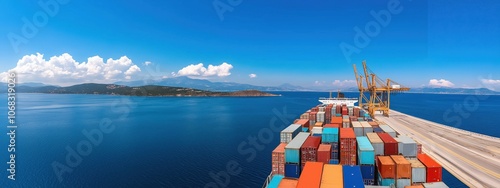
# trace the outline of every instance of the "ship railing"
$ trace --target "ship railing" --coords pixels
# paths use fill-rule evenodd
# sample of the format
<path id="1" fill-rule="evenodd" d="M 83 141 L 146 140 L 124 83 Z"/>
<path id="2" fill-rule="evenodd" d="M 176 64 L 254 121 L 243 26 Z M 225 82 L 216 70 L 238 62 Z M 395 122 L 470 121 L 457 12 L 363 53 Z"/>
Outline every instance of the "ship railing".
<path id="1" fill-rule="evenodd" d="M 262 187 L 262 188 L 266 188 L 270 182 L 272 178 L 272 171 L 267 177 Z"/>

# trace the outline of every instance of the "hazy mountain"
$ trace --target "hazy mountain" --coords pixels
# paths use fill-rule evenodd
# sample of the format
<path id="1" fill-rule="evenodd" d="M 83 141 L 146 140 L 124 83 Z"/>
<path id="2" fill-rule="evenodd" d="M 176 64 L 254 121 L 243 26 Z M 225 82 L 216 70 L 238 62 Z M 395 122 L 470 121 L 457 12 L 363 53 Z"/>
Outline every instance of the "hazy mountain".
<path id="1" fill-rule="evenodd" d="M 486 88 L 449 88 L 443 87 L 439 88 L 427 87 L 423 87 L 421 88 L 413 88 L 408 92 L 415 93 L 425 93 L 446 94 L 467 94 L 474 95 L 472 94 L 485 95 L 499 95 L 500 93 L 500 92 L 496 92 Z"/>

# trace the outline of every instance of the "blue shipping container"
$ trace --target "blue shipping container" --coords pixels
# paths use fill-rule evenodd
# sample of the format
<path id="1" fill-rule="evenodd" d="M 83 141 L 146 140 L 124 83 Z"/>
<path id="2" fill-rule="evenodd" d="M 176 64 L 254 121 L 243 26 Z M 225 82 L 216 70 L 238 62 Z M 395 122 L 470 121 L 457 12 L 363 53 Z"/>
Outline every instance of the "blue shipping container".
<path id="1" fill-rule="evenodd" d="M 339 129 L 337 128 L 325 127 L 327 128 L 323 128 L 322 139 L 322 143 L 331 143 L 338 142 L 339 134 Z"/>
<path id="2" fill-rule="evenodd" d="M 338 142 L 331 143 L 332 145 L 332 152 L 335 152 L 333 151 L 338 152 L 339 151 Z"/>
<path id="3" fill-rule="evenodd" d="M 395 185 L 395 179 L 382 179 L 382 175 L 381 177 L 380 173 L 378 173 L 378 184 L 382 186 L 388 186 Z"/>
<path id="4" fill-rule="evenodd" d="M 302 127 L 302 132 L 308 132 L 308 127 Z"/>
<path id="5" fill-rule="evenodd" d="M 285 165 L 285 177 L 295 178 L 299 178 L 300 174 L 300 170 L 301 166 L 300 164 L 288 163 L 286 164 Z"/>
<path id="6" fill-rule="evenodd" d="M 360 167 L 358 166 L 348 166 L 344 165 L 343 167 L 342 165 L 343 171 L 343 178 L 344 188 L 355 188 L 364 187 L 364 183 L 363 180 L 361 173 Z"/>
<path id="7" fill-rule="evenodd" d="M 278 186 L 281 181 L 284 177 L 283 175 L 274 175 L 271 180 L 269 184 L 268 183 L 267 188 L 278 188 Z"/>
<path id="8" fill-rule="evenodd" d="M 374 149 L 372 145 L 366 136 L 358 136 L 360 137 L 356 137 L 357 145 L 358 145 L 357 149 L 358 159 L 358 164 L 361 165 L 374 165 L 375 159 Z"/>
<path id="9" fill-rule="evenodd" d="M 375 178 L 375 166 L 373 165 L 361 165 L 360 167 L 363 179 L 369 179 L 374 180 Z"/>
<path id="10" fill-rule="evenodd" d="M 383 133 L 384 131 L 379 127 L 374 127 L 373 130 L 375 133 L 379 133 L 379 132 Z"/>
<path id="11" fill-rule="evenodd" d="M 329 162 L 329 164 L 339 164 L 339 160 L 337 159 L 330 159 Z"/>

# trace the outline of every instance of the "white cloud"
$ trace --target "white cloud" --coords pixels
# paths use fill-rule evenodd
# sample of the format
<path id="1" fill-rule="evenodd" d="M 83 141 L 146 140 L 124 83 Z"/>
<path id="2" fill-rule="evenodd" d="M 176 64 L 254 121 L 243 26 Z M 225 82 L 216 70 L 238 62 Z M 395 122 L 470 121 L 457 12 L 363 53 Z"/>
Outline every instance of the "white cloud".
<path id="1" fill-rule="evenodd" d="M 147 61 L 145 62 L 144 63 L 145 66 L 148 66 L 153 63 L 149 61 Z"/>
<path id="2" fill-rule="evenodd" d="M 38 54 L 27 55 L 21 58 L 17 63 L 16 67 L 8 71 L 14 71 L 17 73 L 19 83 L 28 82 L 40 82 L 48 84 L 54 84 L 63 86 L 76 84 L 93 82 L 98 83 L 110 83 L 126 79 L 131 79 L 142 71 L 138 66 L 133 64 L 131 59 L 126 56 L 123 56 L 118 59 L 108 58 L 105 63 L 102 57 L 97 56 L 89 57 L 86 62 L 77 62 L 70 54 L 66 53 L 59 56 L 54 56 L 49 59 L 45 59 L 43 54 L 37 53 Z M 3 83 L 6 81 L 6 72 L 0 74 Z"/>
<path id="3" fill-rule="evenodd" d="M 447 80 L 443 79 L 437 80 L 439 79 L 432 79 L 430 80 L 428 85 L 432 87 L 453 87 L 454 85 L 453 83 Z"/>
<path id="4" fill-rule="evenodd" d="M 205 66 L 201 63 L 200 63 L 196 65 L 192 64 L 187 66 L 183 68 L 177 72 L 176 76 L 184 76 L 205 77 L 209 77 L 213 76 L 224 77 L 231 75 L 230 71 L 233 67 L 232 65 L 225 62 L 220 65 L 216 66 L 212 65 L 208 65 L 208 67 L 203 67 Z"/>
<path id="5" fill-rule="evenodd" d="M 357 86 L 355 80 L 347 80 L 339 81 L 341 80 L 336 80 L 332 82 L 332 85 L 338 87 L 353 87 Z"/>
<path id="6" fill-rule="evenodd" d="M 256 78 L 257 76 L 258 75 L 251 73 L 253 74 L 249 74 L 249 77 L 252 78 Z"/>
<path id="7" fill-rule="evenodd" d="M 489 89 L 497 91 L 500 91 L 500 80 L 488 79 L 481 79 L 481 83 L 486 87 Z"/>

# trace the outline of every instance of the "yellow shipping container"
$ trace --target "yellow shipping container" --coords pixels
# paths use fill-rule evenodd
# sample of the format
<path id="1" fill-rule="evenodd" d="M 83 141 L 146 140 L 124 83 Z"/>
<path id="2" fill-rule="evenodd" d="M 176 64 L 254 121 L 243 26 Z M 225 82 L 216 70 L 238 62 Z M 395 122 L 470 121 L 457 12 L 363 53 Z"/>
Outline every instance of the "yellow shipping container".
<path id="1" fill-rule="evenodd" d="M 343 188 L 343 178 L 342 165 L 325 164 L 323 168 L 323 170 L 321 182 L 320 187 L 323 188 Z"/>

